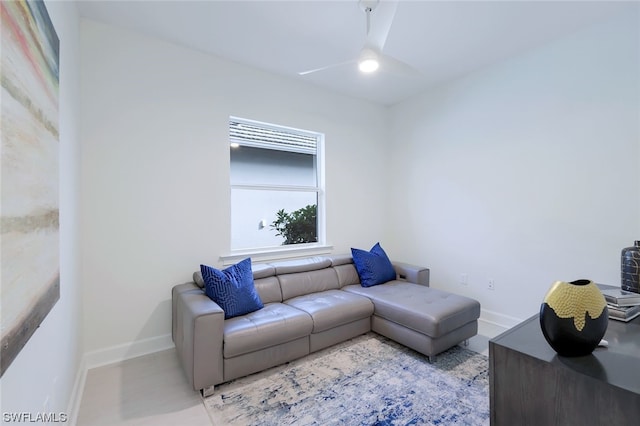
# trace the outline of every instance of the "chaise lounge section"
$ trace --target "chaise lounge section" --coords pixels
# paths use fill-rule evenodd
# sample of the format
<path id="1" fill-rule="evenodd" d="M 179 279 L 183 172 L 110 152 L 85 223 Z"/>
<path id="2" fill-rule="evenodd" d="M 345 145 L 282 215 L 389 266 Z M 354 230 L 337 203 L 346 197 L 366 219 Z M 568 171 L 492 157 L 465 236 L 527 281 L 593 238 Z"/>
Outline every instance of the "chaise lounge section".
<path id="1" fill-rule="evenodd" d="M 206 295 L 201 272 L 194 273 L 194 282 L 177 285 L 172 289 L 172 336 L 181 362 L 191 386 L 205 395 L 211 394 L 215 385 L 285 363 L 373 330 L 433 359 L 435 355 L 477 334 L 477 323 L 480 313 L 480 302 L 463 296 L 429 288 L 429 269 L 395 262 L 396 279 L 370 287 L 363 287 L 351 255 L 327 257 L 316 257 L 291 261 L 252 265 L 254 284 L 264 308 L 226 320 L 224 310 Z"/>

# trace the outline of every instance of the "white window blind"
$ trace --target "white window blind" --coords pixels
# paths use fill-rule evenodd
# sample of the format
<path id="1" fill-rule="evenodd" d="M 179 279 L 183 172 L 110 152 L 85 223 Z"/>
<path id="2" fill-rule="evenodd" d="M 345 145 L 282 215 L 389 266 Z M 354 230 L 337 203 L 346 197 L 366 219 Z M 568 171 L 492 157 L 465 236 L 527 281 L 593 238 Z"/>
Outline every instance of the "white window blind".
<path id="1" fill-rule="evenodd" d="M 312 134 L 299 130 L 289 129 L 282 127 L 275 128 L 262 123 L 256 124 L 246 121 L 235 120 L 232 118 L 229 124 L 230 140 L 240 145 L 244 146 L 309 154 L 315 154 L 317 149 L 317 134 Z"/>

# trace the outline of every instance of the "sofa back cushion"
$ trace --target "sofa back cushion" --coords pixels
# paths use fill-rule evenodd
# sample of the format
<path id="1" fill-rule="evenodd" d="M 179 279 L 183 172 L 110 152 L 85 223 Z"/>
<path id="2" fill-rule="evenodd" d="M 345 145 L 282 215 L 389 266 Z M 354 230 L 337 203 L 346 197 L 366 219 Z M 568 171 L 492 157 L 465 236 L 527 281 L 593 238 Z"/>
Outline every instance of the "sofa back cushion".
<path id="1" fill-rule="evenodd" d="M 269 263 L 269 266 L 273 267 L 276 275 L 288 274 L 300 272 L 305 272 L 323 269 L 327 268 L 331 266 L 331 259 L 324 257 L 309 257 L 311 258 L 296 259 L 292 260 L 275 262 Z"/>
<path id="2" fill-rule="evenodd" d="M 339 284 L 341 288 L 348 285 L 360 284 L 360 279 L 354 264 L 350 263 L 348 264 L 343 264 L 335 266 L 334 267 L 338 277 Z"/>
<path id="3" fill-rule="evenodd" d="M 276 273 L 275 269 L 272 265 L 266 264 L 256 263 L 252 263 L 252 271 L 254 280 L 274 276 Z"/>
<path id="4" fill-rule="evenodd" d="M 255 288 L 261 299 L 264 304 L 269 303 L 278 302 L 282 302 L 282 296 L 279 282 L 277 277 L 273 276 L 268 276 L 270 277 L 256 279 L 254 280 Z"/>
<path id="5" fill-rule="evenodd" d="M 335 269 L 327 268 L 304 272 L 293 273 L 278 275 L 282 292 L 282 299 L 285 301 L 294 297 L 328 290 L 341 288 L 340 287 Z"/>
<path id="6" fill-rule="evenodd" d="M 282 302 L 282 296 L 278 279 L 275 277 L 276 271 L 274 266 L 267 264 L 253 263 L 252 268 L 255 286 L 257 292 L 264 303 Z"/>

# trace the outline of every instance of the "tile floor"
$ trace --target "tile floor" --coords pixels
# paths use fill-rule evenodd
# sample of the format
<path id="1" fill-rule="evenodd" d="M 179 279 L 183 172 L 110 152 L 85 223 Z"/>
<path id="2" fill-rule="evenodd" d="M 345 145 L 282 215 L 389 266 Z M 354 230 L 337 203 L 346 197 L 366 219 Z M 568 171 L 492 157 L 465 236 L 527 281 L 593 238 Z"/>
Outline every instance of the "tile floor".
<path id="1" fill-rule="evenodd" d="M 179 363 L 175 349 L 171 349 L 109 365 L 88 370 L 84 391 L 77 420 L 77 426 L 101 425 L 110 426 L 120 425 L 191 426 L 211 426 L 212 422 L 203 406 L 199 393 L 190 388 Z"/>

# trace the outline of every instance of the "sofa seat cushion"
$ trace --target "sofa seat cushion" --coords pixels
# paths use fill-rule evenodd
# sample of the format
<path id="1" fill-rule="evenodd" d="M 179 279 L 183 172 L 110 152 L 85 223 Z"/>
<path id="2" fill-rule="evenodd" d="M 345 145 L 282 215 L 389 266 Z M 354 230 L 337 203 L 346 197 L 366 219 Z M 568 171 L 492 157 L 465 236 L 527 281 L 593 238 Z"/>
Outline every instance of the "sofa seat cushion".
<path id="1" fill-rule="evenodd" d="M 374 307 L 371 301 L 366 297 L 340 290 L 328 290 L 326 291 L 300 296 L 284 301 L 284 303 L 294 307 L 309 314 L 313 321 L 313 333 L 317 333 L 345 324 L 358 320 L 369 317 L 373 314 Z"/>
<path id="2" fill-rule="evenodd" d="M 470 298 L 412 283 L 394 280 L 381 285 L 365 288 L 358 285 L 343 286 L 344 291 L 366 296 L 373 301 L 375 308 L 374 315 L 378 316 L 434 338 L 437 338 L 479 318 L 480 314 L 480 305 L 478 301 Z"/>
<path id="3" fill-rule="evenodd" d="M 224 345 L 223 352 L 224 358 L 229 358 L 288 342 L 310 334 L 313 327 L 313 322 L 309 314 L 286 304 L 278 303 L 270 303 L 265 305 L 263 309 L 241 316 L 225 320 L 224 325 Z"/>

